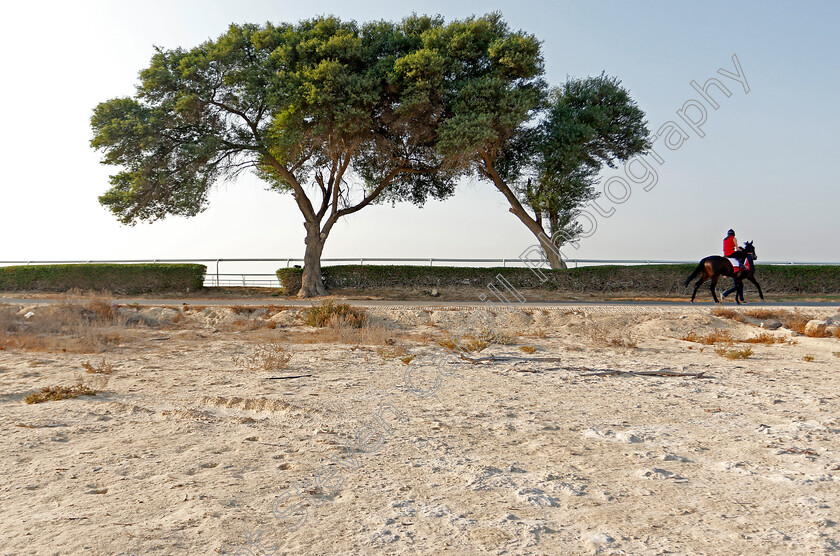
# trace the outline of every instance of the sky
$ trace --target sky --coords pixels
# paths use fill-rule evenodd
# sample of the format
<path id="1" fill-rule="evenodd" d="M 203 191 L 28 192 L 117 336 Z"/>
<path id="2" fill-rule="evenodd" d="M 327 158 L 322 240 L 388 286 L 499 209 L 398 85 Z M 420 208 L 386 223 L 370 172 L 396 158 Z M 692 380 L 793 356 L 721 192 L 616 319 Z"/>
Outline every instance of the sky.
<path id="1" fill-rule="evenodd" d="M 4 64 L 0 103 L 4 110 L 0 149 L 0 261 L 94 259 L 302 257 L 304 232 L 300 213 L 290 196 L 271 192 L 252 174 L 222 185 L 212 192 L 209 209 L 197 216 L 124 226 L 97 202 L 115 169 L 99 164 L 101 154 L 90 148 L 90 115 L 100 101 L 133 94 L 139 71 L 148 65 L 154 46 L 190 48 L 223 33 L 231 22 L 293 22 L 325 13 L 361 22 L 379 19 L 398 20 L 414 11 L 442 15 L 448 20 L 499 10 L 512 27 L 535 34 L 542 42 L 547 81 L 558 86 L 568 78 L 606 73 L 618 77 L 644 111 L 653 132 L 672 120 L 689 134 L 676 151 L 667 148 L 662 137 L 655 146 L 661 162 L 645 157 L 657 178 L 654 186 L 629 182 L 622 167 L 604 172 L 604 181 L 618 177 L 631 186 L 628 192 L 616 178 L 598 203 L 604 217 L 593 208 L 586 239 L 562 249 L 567 258 L 696 260 L 719 251 L 727 229 L 734 228 L 740 241 L 754 240 L 760 260 L 840 262 L 840 188 L 835 166 L 840 106 L 840 39 L 836 31 L 840 10 L 839 2 L 632 2 L 438 1 L 421 3 L 393 1 L 171 1 L 131 2 L 20 2 L 3 6 L 6 24 L 0 38 Z M 534 238 L 510 212 L 502 196 L 488 181 L 464 180 L 453 198 L 419 207 L 405 204 L 369 207 L 337 223 L 326 244 L 323 257 L 517 258 L 534 243 Z M 700 138 L 676 113 L 693 99 L 707 111 Z M 720 108 L 712 109 L 689 83 L 705 84 L 713 76 L 729 90 L 730 97 L 710 88 Z M 697 107 L 685 110 L 686 117 L 702 119 Z M 718 72 L 719 68 L 744 79 L 746 85 Z M 641 163 L 632 168 L 641 177 Z"/>

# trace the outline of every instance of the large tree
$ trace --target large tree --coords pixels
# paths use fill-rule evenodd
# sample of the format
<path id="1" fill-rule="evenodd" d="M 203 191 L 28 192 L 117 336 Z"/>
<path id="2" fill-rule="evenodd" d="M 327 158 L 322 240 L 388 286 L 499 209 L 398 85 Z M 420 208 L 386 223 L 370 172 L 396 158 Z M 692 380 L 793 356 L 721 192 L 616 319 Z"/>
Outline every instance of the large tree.
<path id="1" fill-rule="evenodd" d="M 160 219 L 169 214 L 191 216 L 205 210 L 209 191 L 220 179 L 231 179 L 246 169 L 253 169 L 275 190 L 292 194 L 302 215 L 306 232 L 302 297 L 326 294 L 321 278 L 320 259 L 326 240 L 337 220 L 379 200 L 408 201 L 421 205 L 430 196 L 442 200 L 453 193 L 458 166 L 444 164 L 444 157 L 435 149 L 438 129 L 444 120 L 440 62 L 424 48 L 424 39 L 446 28 L 441 18 L 412 16 L 398 24 L 377 21 L 362 26 L 327 16 L 294 24 L 232 25 L 224 35 L 191 49 L 157 50 L 149 67 L 141 71 L 136 96 L 109 100 L 97 106 L 92 117 L 93 147 L 104 151 L 103 163 L 123 168 L 111 177 L 111 188 L 99 200 L 125 223 Z"/>

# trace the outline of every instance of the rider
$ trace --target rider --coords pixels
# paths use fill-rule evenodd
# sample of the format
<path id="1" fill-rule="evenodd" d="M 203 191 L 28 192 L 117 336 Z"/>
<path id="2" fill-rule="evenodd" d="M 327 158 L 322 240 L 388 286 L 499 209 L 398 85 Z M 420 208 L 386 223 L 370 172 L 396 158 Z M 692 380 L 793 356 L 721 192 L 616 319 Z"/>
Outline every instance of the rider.
<path id="1" fill-rule="evenodd" d="M 729 229 L 726 236 L 723 241 L 723 251 L 725 258 L 733 257 L 736 252 L 742 250 L 739 246 L 733 229 Z M 723 293 L 724 298 L 733 292 L 738 291 L 738 280 L 733 277 L 733 287 Z M 740 302 L 745 302 L 742 291 L 736 295 L 736 302 L 740 296 Z"/>

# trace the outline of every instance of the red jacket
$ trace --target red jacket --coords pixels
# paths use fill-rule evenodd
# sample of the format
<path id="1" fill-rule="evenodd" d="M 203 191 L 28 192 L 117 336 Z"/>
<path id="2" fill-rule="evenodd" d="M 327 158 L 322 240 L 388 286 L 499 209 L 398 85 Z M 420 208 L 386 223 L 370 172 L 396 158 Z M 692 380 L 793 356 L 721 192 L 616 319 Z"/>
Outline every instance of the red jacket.
<path id="1" fill-rule="evenodd" d="M 734 253 L 737 247 L 737 241 L 735 236 L 731 235 L 726 237 L 723 241 L 723 250 L 724 256 L 729 257 Z"/>

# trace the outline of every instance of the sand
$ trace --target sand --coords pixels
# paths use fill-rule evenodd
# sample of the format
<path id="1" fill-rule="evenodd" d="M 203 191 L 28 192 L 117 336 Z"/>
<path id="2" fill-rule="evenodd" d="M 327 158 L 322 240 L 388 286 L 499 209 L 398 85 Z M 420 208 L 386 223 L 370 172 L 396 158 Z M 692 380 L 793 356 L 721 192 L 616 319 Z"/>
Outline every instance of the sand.
<path id="1" fill-rule="evenodd" d="M 473 312 L 398 308 L 368 310 L 372 322 L 393 330 L 394 346 L 300 342 L 308 329 L 297 320 L 298 309 L 236 312 L 225 308 L 199 309 L 179 318 L 161 308 L 123 309 L 123 317 L 136 313 L 131 339 L 100 354 L 0 350 L 0 422 L 2 429 L 0 500 L 1 554 L 807 554 L 840 552 L 840 360 L 838 339 L 801 337 L 785 329 L 768 332 L 786 343 L 752 345 L 753 356 L 733 361 L 715 353 L 715 347 L 681 340 L 687 333 L 727 329 L 735 339 L 753 338 L 765 330 L 712 315 L 708 307 L 661 307 L 538 310 L 496 317 L 504 337 L 474 357 L 517 357 L 522 359 L 451 363 L 433 390 L 439 339 L 463 325 Z M 80 365 L 106 359 L 115 370 L 99 395 L 28 405 L 22 398 L 44 386 L 90 378 Z M 231 359 L 274 341 L 292 355 L 285 369 L 245 370 Z M 605 371 L 663 371 L 697 376 L 652 376 Z M 248 330 L 242 320 L 278 323 L 275 329 Z M 387 350 L 398 348 L 416 357 L 407 365 Z M 838 312 L 807 309 L 817 317 Z M 415 392 L 405 385 L 409 368 Z M 312 375 L 278 381 L 268 377 Z"/>

